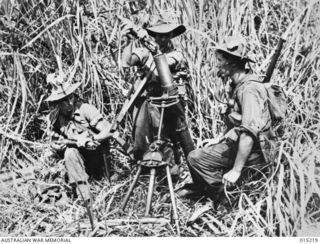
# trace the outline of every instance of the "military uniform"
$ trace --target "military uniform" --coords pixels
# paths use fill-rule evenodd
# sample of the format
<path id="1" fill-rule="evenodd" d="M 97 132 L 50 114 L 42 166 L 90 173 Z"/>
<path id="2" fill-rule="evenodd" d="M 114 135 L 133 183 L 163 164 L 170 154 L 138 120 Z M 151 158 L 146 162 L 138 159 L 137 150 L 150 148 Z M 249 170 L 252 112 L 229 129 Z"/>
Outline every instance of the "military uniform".
<path id="1" fill-rule="evenodd" d="M 88 150 L 84 148 L 68 147 L 64 152 L 64 158 L 69 178 L 70 183 L 86 182 L 91 175 L 94 179 L 99 179 L 103 176 L 102 174 L 104 165 L 103 150 L 106 150 L 107 145 L 103 144 L 95 150 Z M 80 137 L 90 137 L 92 133 L 97 133 L 96 126 L 99 122 L 103 120 L 103 117 L 97 109 L 92 105 L 84 103 L 78 102 L 75 110 L 71 119 L 66 120 L 62 118 L 56 121 L 53 128 L 55 132 L 63 136 L 65 139 L 76 140 Z"/>
<path id="2" fill-rule="evenodd" d="M 89 175 L 96 179 L 100 179 L 105 171 L 105 161 L 108 150 L 108 145 L 103 141 L 110 136 L 110 125 L 94 106 L 78 101 L 73 94 L 82 83 L 72 84 L 66 81 L 66 75 L 62 73 L 58 75 L 54 73 L 47 76 L 47 82 L 52 84 L 53 88 L 51 95 L 46 100 L 51 104 L 51 112 L 49 116 L 50 122 L 50 130 L 55 133 L 51 135 L 60 139 L 57 141 L 52 141 L 52 148 L 60 154 L 64 154 L 64 159 L 70 183 L 76 186 L 80 197 L 86 202 L 90 201 L 92 196 L 89 188 L 88 181 Z M 74 142 L 67 145 L 60 141 L 62 139 L 68 139 Z"/>
<path id="3" fill-rule="evenodd" d="M 130 48 L 127 48 L 127 53 L 124 53 L 123 64 L 124 68 L 129 66 L 126 61 L 130 59 L 129 57 L 133 55 L 139 58 L 136 64 L 139 68 L 137 74 L 137 79 L 133 87 L 137 87 L 139 83 L 145 76 L 149 77 L 145 90 L 135 102 L 133 111 L 134 131 L 133 129 L 134 145 L 134 154 L 136 159 L 138 160 L 142 159 L 143 154 L 148 150 L 149 143 L 151 143 L 156 137 L 158 129 L 160 116 L 159 109 L 147 101 L 147 97 L 158 97 L 162 95 L 162 89 L 157 70 L 155 68 L 152 54 L 145 47 L 136 47 L 132 42 Z M 169 138 L 175 145 L 179 142 L 184 152 L 185 158 L 194 147 L 187 125 L 183 106 L 181 102 L 173 106 L 165 109 L 165 113 L 163 123 L 162 138 Z M 165 52 L 167 60 L 173 60 L 175 64 L 171 66 L 169 63 L 170 70 L 173 76 L 180 71 L 180 67 L 186 65 L 182 53 L 176 50 L 172 49 Z"/>
<path id="4" fill-rule="evenodd" d="M 259 82 L 259 78 L 251 74 L 246 74 L 233 90 L 232 96 L 235 100 L 235 104 L 231 111 L 241 115 L 241 121 L 226 133 L 225 139 L 220 143 L 211 146 L 207 148 L 198 149 L 191 152 L 188 158 L 191 174 L 196 185 L 207 187 L 209 191 L 221 185 L 223 174 L 232 168 L 238 151 L 239 137 L 240 133 L 244 131 L 250 135 L 254 140 L 254 144 L 245 166 L 260 165 L 266 164 L 270 158 L 270 154 L 273 150 L 275 136 L 271 126 L 271 119 L 267 99 L 268 101 L 267 92 L 263 84 Z"/>

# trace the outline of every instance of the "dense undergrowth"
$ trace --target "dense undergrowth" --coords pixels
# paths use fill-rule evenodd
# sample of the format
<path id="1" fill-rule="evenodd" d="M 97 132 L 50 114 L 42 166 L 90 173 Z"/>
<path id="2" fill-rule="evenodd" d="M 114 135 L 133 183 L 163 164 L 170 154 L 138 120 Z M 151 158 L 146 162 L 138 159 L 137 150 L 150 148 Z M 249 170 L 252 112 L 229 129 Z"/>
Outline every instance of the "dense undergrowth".
<path id="1" fill-rule="evenodd" d="M 320 235 L 312 230 L 319 229 L 320 215 L 320 154 L 319 98 L 320 84 L 320 26 L 320 10 L 319 1 L 313 0 L 308 1 L 298 0 L 286 1 L 274 0 L 224 1 L 220 0 L 198 1 L 184 0 L 180 1 L 150 0 L 144 15 L 131 14 L 127 1 L 102 0 L 80 1 L 63 0 L 58 1 L 44 0 L 0 1 L 0 175 L 13 174 L 12 184 L 1 183 L 0 200 L 0 236 L 169 236 L 176 235 L 176 229 L 170 224 L 151 225 L 147 224 L 107 225 L 107 220 L 131 217 L 135 218 L 143 213 L 147 184 L 145 180 L 136 189 L 125 214 L 121 216 L 116 212 L 133 177 L 134 169 L 126 157 L 114 151 L 114 175 L 111 185 L 105 181 L 91 182 L 95 200 L 93 204 L 94 229 L 90 224 L 86 209 L 70 198 L 70 189 L 66 182 L 63 162 L 47 157 L 47 146 L 43 137 L 47 124 L 48 105 L 43 101 L 48 95 L 50 87 L 46 82 L 46 75 L 57 69 L 70 70 L 70 79 L 82 81 L 81 96 L 87 101 L 96 105 L 111 122 L 121 107 L 135 70 L 126 71 L 121 68 L 119 52 L 123 44 L 117 14 L 142 23 L 141 17 L 149 15 L 185 24 L 187 28 L 186 34 L 174 40 L 175 45 L 182 49 L 188 61 L 191 76 L 190 84 L 195 96 L 189 104 L 188 120 L 194 141 L 200 146 L 203 140 L 216 137 L 222 130 L 223 126 L 218 110 L 219 104 L 213 98 L 213 92 L 223 88 L 215 75 L 215 63 L 213 47 L 226 35 L 241 33 L 249 40 L 250 50 L 258 62 L 252 66 L 258 74 L 264 75 L 280 36 L 293 23 L 272 80 L 283 87 L 288 97 L 289 109 L 276 158 L 268 174 L 260 173 L 229 194 L 233 206 L 221 205 L 216 208 L 209 206 L 208 210 L 191 223 L 187 221 L 195 210 L 206 208 L 208 200 L 196 201 L 177 199 L 182 236 L 271 236 Z M 155 195 L 152 213 L 156 216 L 170 217 L 170 205 L 166 188 L 160 186 Z M 121 128 L 121 134 L 130 140 L 130 118 Z M 34 179 L 24 181 L 20 174 L 31 168 L 34 173 Z M 182 176 L 186 177 L 187 171 L 185 165 Z"/>

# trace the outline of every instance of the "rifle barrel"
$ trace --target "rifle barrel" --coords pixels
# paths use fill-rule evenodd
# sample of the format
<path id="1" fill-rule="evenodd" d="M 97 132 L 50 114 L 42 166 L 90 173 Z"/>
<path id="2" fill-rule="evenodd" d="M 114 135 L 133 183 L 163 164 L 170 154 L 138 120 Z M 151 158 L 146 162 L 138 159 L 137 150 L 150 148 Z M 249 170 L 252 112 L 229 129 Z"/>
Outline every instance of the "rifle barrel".
<path id="1" fill-rule="evenodd" d="M 281 37 L 277 45 L 276 49 L 274 53 L 271 61 L 266 72 L 266 75 L 263 81 L 263 83 L 267 83 L 269 82 L 271 78 L 277 62 L 279 57 L 281 53 L 281 51 L 283 47 L 283 45 L 286 40 L 282 38 Z"/>
<path id="2" fill-rule="evenodd" d="M 297 23 L 302 22 L 305 17 L 307 13 L 308 7 L 307 7 L 301 11 L 294 21 L 290 24 L 285 32 L 285 33 L 282 34 L 276 48 L 275 52 L 273 56 L 270 64 L 266 72 L 266 75 L 263 81 L 263 83 L 266 83 L 270 81 L 272 75 L 276 65 L 278 59 L 281 53 L 281 51 L 283 47 L 284 42 L 286 41 L 289 34 L 292 30 L 293 26 L 295 26 Z"/>

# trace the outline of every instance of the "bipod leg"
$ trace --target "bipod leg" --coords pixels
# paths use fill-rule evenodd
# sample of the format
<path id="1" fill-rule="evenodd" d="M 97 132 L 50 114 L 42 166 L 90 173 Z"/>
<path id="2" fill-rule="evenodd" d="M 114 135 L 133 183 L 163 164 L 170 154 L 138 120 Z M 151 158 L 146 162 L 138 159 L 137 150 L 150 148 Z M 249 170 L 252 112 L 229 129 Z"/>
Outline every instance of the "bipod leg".
<path id="1" fill-rule="evenodd" d="M 138 170 L 131 185 L 130 186 L 130 187 L 127 194 L 121 207 L 121 209 L 123 212 L 129 200 L 131 193 L 132 193 L 135 186 L 138 180 L 141 173 L 142 168 L 141 167 L 139 164 L 138 169 Z"/>
<path id="2" fill-rule="evenodd" d="M 148 192 L 146 204 L 146 207 L 145 216 L 149 216 L 151 205 L 152 197 L 154 188 L 155 180 L 155 176 L 156 170 L 155 168 L 151 168 L 150 171 L 150 178 Z"/>
<path id="3" fill-rule="evenodd" d="M 107 180 L 110 184 L 111 179 L 110 181 L 110 169 L 111 157 L 109 154 L 108 156 L 106 151 L 105 149 L 103 153 L 104 169 L 104 175 L 107 179 Z"/>
<path id="4" fill-rule="evenodd" d="M 171 201 L 172 203 L 173 215 L 173 219 L 174 219 L 177 230 L 177 234 L 180 236 L 179 218 L 178 217 L 177 207 L 175 199 L 173 185 L 170 170 L 169 165 L 166 166 L 166 171 L 168 183 L 170 194 Z"/>
<path id="5" fill-rule="evenodd" d="M 162 124 L 163 126 L 164 111 L 165 107 L 164 106 L 165 102 L 163 101 L 162 100 L 161 107 L 160 118 L 159 122 L 159 126 L 158 130 L 157 139 L 160 140 L 161 138 Z"/>

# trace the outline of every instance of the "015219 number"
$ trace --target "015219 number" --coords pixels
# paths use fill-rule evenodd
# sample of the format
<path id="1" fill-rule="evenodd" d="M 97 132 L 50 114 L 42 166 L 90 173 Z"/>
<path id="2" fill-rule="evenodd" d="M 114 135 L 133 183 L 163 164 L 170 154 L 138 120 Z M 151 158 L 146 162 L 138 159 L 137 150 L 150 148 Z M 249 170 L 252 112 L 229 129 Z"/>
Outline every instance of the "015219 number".
<path id="1" fill-rule="evenodd" d="M 314 237 L 301 237 L 299 239 L 301 244 L 302 243 L 317 243 L 318 242 L 318 238 Z"/>

